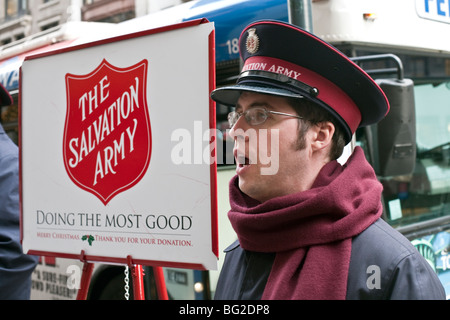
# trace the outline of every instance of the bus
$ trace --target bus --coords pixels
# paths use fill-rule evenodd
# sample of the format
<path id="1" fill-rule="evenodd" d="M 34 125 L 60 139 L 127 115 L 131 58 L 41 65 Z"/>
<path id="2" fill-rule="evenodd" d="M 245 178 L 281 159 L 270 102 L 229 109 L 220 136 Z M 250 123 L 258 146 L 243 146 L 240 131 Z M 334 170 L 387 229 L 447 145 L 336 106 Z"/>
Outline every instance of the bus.
<path id="1" fill-rule="evenodd" d="M 384 219 L 409 239 L 435 270 L 446 291 L 447 299 L 450 299 L 450 109 L 450 43 L 440 36 L 450 31 L 450 11 L 448 1 L 408 0 L 389 1 L 385 0 L 311 0 L 310 4 L 311 32 L 332 44 L 356 62 L 379 83 L 388 97 L 392 108 L 388 117 L 377 125 L 358 129 L 346 150 L 347 157 L 355 145 L 361 146 L 384 188 L 383 193 Z M 114 25 L 102 34 L 94 32 L 65 39 L 71 45 L 200 18 L 214 22 L 216 37 L 216 86 L 233 84 L 239 75 L 241 64 L 238 49 L 238 39 L 243 28 L 251 22 L 263 19 L 271 19 L 289 22 L 293 18 L 289 11 L 289 0 L 194 0 L 180 5 Z M 226 136 L 228 107 L 217 104 L 217 128 L 223 131 L 222 140 L 223 148 L 218 148 L 218 162 L 219 262 L 217 271 L 204 271 L 184 269 L 163 268 L 169 299 L 212 299 L 224 256 L 222 250 L 235 240 L 236 236 L 227 218 L 228 205 L 228 182 L 235 173 L 235 166 L 230 162 L 233 142 Z M 76 295 L 76 281 L 82 266 L 80 261 L 43 257 L 33 275 L 32 299 L 74 299 Z M 97 264 L 92 277 L 88 299 L 124 299 L 129 282 L 123 266 Z M 13 138 L 18 129 L 13 106 L 2 109 L 2 123 Z M 144 267 L 146 299 L 158 299 L 151 268 Z M 6 59 L 0 54 L 0 81 L 4 82 L 3 66 L 11 57 Z M 340 161 L 345 162 L 345 155 Z"/>

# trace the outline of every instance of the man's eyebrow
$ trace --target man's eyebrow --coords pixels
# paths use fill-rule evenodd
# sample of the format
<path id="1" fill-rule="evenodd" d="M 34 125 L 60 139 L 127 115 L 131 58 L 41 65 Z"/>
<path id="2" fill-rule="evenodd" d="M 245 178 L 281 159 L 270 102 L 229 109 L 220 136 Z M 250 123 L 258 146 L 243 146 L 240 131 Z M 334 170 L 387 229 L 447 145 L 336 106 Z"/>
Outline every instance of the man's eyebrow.
<path id="1" fill-rule="evenodd" d="M 248 109 L 258 107 L 262 107 L 268 109 L 273 109 L 273 107 L 269 104 L 265 102 L 263 102 L 255 101 L 249 105 Z M 238 112 L 242 110 L 243 108 L 238 102 L 235 107 L 235 111 Z"/>

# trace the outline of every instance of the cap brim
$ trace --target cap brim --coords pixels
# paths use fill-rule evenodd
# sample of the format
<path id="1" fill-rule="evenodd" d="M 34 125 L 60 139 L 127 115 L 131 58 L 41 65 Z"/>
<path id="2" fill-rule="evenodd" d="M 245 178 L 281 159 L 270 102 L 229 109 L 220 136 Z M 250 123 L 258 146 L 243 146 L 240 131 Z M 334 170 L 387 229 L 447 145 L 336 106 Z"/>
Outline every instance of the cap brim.
<path id="1" fill-rule="evenodd" d="M 232 86 L 222 87 L 215 90 L 211 93 L 211 98 L 217 102 L 226 105 L 231 106 L 235 106 L 242 92 L 251 92 L 263 94 L 267 94 L 291 98 L 303 98 L 303 95 L 286 90 L 276 88 L 256 86 L 246 85 L 234 85 Z"/>

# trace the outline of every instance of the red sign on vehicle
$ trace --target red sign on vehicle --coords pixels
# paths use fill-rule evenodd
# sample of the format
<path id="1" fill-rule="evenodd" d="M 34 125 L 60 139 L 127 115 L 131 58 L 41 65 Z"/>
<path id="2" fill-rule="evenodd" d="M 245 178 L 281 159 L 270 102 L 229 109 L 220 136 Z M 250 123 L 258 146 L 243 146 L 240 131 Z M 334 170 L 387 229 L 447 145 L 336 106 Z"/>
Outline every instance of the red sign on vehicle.
<path id="1" fill-rule="evenodd" d="M 99 66 L 89 74 L 82 75 L 66 74 L 66 85 L 67 109 L 63 142 L 63 157 L 66 170 L 71 180 L 79 187 L 95 195 L 106 205 L 115 195 L 132 187 L 143 177 L 149 165 L 151 153 L 151 129 L 146 96 L 148 61 L 144 60 L 135 65 L 125 68 L 118 68 L 103 60 Z"/>

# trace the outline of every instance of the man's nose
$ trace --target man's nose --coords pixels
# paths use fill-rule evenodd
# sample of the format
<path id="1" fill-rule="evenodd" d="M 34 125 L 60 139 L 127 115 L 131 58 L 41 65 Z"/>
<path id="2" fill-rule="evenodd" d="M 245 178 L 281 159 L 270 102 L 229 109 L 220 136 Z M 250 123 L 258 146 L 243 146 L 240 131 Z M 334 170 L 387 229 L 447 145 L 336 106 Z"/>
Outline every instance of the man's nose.
<path id="1" fill-rule="evenodd" d="M 235 141 L 240 138 L 242 139 L 245 135 L 244 132 L 248 129 L 248 125 L 243 115 L 241 115 L 231 129 L 230 128 L 229 134 L 231 138 Z"/>

